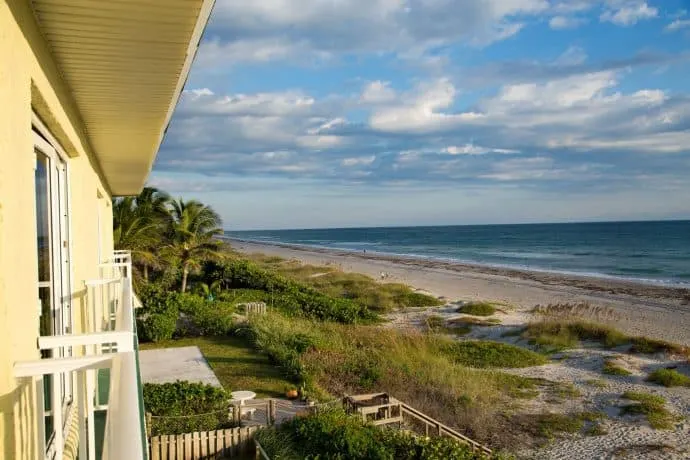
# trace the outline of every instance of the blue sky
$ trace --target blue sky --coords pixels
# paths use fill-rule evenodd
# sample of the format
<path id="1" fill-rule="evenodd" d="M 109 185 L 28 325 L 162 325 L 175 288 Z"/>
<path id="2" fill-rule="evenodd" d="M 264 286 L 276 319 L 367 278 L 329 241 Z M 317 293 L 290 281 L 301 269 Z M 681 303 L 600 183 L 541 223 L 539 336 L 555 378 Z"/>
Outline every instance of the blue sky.
<path id="1" fill-rule="evenodd" d="M 220 212 L 228 229 L 296 228 L 690 218 L 690 0 L 218 0 L 189 79 L 157 159 L 150 183 L 180 197 L 202 199 Z"/>

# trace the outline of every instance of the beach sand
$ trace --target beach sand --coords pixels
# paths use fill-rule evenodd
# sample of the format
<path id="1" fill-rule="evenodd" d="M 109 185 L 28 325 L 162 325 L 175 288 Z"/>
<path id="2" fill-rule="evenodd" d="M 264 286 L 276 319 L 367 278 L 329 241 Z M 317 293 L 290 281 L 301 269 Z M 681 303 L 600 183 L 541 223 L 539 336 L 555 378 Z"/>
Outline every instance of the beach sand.
<path id="1" fill-rule="evenodd" d="M 297 259 L 306 264 L 335 266 L 345 271 L 363 273 L 378 279 L 385 273 L 385 282 L 400 282 L 449 300 L 479 300 L 505 303 L 515 312 L 530 311 L 534 306 L 562 303 L 587 303 L 614 313 L 594 318 L 598 321 L 612 324 L 627 334 L 645 336 L 690 346 L 690 290 L 673 288 L 622 281 L 488 267 L 394 256 L 282 245 L 262 244 L 231 240 L 234 249 L 243 253 L 260 253 L 290 259 Z"/>

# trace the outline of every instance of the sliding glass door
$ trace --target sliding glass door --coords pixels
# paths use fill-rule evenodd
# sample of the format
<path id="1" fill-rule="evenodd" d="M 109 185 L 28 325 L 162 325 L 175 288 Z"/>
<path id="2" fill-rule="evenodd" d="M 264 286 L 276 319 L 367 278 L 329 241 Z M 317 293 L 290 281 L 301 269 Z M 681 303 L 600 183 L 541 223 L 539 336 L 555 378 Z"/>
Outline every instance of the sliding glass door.
<path id="1" fill-rule="evenodd" d="M 71 290 L 70 285 L 70 245 L 68 219 L 67 166 L 54 147 L 38 134 L 34 133 L 36 215 L 38 267 L 38 300 L 40 311 L 39 335 L 46 336 L 66 334 L 72 332 Z M 47 448 L 47 457 L 51 458 L 55 443 L 63 440 L 62 432 L 67 419 L 66 414 L 72 403 L 73 383 L 70 375 L 61 374 L 58 376 L 48 375 L 44 378 L 45 440 Z M 72 351 L 69 347 L 55 350 L 42 350 L 42 358 L 59 358 L 71 356 Z"/>

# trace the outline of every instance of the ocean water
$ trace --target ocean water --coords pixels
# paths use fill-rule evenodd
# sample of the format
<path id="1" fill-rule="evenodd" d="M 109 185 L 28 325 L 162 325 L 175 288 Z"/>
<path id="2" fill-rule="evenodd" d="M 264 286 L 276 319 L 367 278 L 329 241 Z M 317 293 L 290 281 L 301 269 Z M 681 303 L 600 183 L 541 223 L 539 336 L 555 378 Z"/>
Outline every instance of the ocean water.
<path id="1" fill-rule="evenodd" d="M 407 256 L 571 274 L 628 279 L 657 284 L 690 287 L 690 221 L 660 221 L 656 222 L 631 222 L 449 226 L 288 230 L 226 232 L 229 237 L 266 242 L 276 242 L 300 245 Z"/>

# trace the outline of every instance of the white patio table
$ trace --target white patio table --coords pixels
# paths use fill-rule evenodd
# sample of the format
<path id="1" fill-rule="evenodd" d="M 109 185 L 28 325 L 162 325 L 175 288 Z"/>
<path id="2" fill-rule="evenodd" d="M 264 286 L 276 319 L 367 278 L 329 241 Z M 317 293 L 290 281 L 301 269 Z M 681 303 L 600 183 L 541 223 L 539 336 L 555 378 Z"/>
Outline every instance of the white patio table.
<path id="1" fill-rule="evenodd" d="M 254 399 L 256 397 L 256 393 L 249 391 L 235 391 L 231 393 L 231 404 L 240 406 L 240 415 L 249 414 L 250 416 L 255 412 L 256 408 L 253 407 L 244 409 L 243 406 L 245 406 L 246 401 Z"/>

